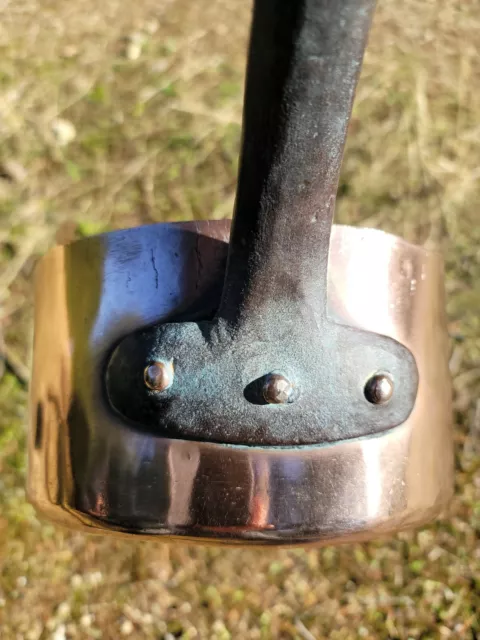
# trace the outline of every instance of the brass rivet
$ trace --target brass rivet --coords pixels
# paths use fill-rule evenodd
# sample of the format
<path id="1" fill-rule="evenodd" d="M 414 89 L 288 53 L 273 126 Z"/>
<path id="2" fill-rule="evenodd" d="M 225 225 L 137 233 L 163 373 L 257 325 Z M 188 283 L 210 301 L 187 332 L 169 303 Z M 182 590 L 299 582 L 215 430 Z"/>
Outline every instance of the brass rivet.
<path id="1" fill-rule="evenodd" d="M 370 378 L 365 385 L 364 392 L 366 399 L 371 403 L 377 405 L 387 404 L 392 397 L 394 389 L 394 385 L 392 377 L 387 373 L 377 373 Z"/>
<path id="2" fill-rule="evenodd" d="M 144 381 L 147 387 L 152 390 L 161 392 L 167 390 L 172 385 L 174 376 L 173 367 L 173 363 L 169 362 L 156 361 L 147 366 L 144 371 Z"/>
<path id="3" fill-rule="evenodd" d="M 294 387 L 290 381 L 282 375 L 272 373 L 267 376 L 263 388 L 263 396 L 266 402 L 270 404 L 285 404 L 291 402 L 293 398 Z"/>

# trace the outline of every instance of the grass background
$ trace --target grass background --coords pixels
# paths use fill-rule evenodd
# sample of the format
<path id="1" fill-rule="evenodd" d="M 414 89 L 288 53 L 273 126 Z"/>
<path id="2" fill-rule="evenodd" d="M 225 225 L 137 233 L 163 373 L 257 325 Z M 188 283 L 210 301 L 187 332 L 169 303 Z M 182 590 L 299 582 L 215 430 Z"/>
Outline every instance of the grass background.
<path id="1" fill-rule="evenodd" d="M 69 2 L 58 0 L 0 0 L 0 309 L 3 361 L 0 385 L 0 631 L 1 640 L 62 640 L 66 638 L 165 638 L 259 639 L 454 638 L 470 640 L 480 637 L 480 185 L 480 44 L 479 0 L 380 0 L 358 91 L 343 170 L 336 221 L 384 228 L 416 242 L 439 245 L 446 255 L 449 326 L 452 342 L 451 366 L 455 391 L 456 496 L 448 520 L 386 541 L 321 550 L 249 551 L 118 541 L 68 533 L 38 520 L 24 496 L 26 409 L 32 326 L 31 276 L 36 259 L 56 242 L 151 221 L 227 217 L 231 214 L 237 173 L 245 51 L 251 6 L 231 0 L 138 0 L 132 4 L 117 0 Z"/>

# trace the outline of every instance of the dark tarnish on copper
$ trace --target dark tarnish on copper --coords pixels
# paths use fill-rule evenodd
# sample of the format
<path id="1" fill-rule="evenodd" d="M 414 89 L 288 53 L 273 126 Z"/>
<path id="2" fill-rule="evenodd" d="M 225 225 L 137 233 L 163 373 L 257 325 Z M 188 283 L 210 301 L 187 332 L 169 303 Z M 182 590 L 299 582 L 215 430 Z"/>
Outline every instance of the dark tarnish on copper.
<path id="1" fill-rule="evenodd" d="M 128 336 L 119 343 L 108 362 L 106 380 L 108 397 L 113 407 L 141 429 L 169 438 L 257 446 L 287 446 L 333 442 L 381 432 L 403 423 L 414 409 L 419 373 L 412 353 L 393 339 L 333 322 L 327 315 L 327 271 L 332 219 L 346 132 L 374 4 L 373 0 L 256 0 L 254 11 L 245 99 L 243 145 L 237 197 L 222 298 L 213 318 L 183 315 Z M 171 385 L 160 393 L 145 384 L 144 373 L 150 362 L 173 362 L 175 376 Z M 373 404 L 365 395 L 365 383 L 379 370 L 396 382 L 389 402 Z M 271 372 L 278 372 L 291 384 L 296 396 L 292 402 L 266 402 L 264 385 Z"/>

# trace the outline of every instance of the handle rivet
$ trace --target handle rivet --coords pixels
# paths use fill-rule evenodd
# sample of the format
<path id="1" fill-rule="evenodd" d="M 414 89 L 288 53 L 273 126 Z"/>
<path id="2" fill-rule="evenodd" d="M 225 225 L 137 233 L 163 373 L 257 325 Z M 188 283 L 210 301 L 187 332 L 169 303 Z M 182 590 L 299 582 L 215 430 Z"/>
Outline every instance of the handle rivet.
<path id="1" fill-rule="evenodd" d="M 174 376 L 173 367 L 173 363 L 169 362 L 156 361 L 147 366 L 144 371 L 144 380 L 145 384 L 149 389 L 162 392 L 168 389 L 172 385 Z"/>
<path id="2" fill-rule="evenodd" d="M 285 404 L 291 402 L 293 399 L 294 388 L 291 382 L 281 374 L 270 373 L 266 378 L 263 388 L 263 396 L 266 402 L 270 404 Z"/>
<path id="3" fill-rule="evenodd" d="M 393 378 L 387 373 L 377 373 L 370 378 L 365 385 L 364 392 L 366 398 L 370 403 L 378 405 L 386 404 L 392 397 L 394 389 Z"/>

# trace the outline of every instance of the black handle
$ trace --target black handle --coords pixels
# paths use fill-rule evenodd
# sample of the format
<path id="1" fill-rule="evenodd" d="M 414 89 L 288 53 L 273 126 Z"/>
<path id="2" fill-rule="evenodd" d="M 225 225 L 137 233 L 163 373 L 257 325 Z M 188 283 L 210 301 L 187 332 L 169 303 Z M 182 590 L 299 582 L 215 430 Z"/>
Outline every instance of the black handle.
<path id="1" fill-rule="evenodd" d="M 336 193 L 348 124 L 365 46 L 375 4 L 374 0 L 255 0 L 248 66 L 244 114 L 243 150 L 223 299 L 218 316 L 237 321 L 257 307 L 259 299 L 283 297 L 286 292 L 291 303 L 293 291 L 298 296 L 299 292 L 317 300 L 319 312 L 325 311 L 329 243 Z"/>
<path id="2" fill-rule="evenodd" d="M 334 442 L 374 434 L 401 424 L 413 410 L 419 378 L 415 360 L 407 348 L 389 338 L 335 323 L 327 315 L 327 268 L 332 219 L 345 138 L 374 0 L 256 0 L 248 67 L 242 159 L 227 271 L 219 310 L 213 320 L 162 323 L 125 338 L 112 354 L 107 371 L 107 393 L 113 408 L 136 424 L 165 436 L 249 446 L 292 446 Z"/>

